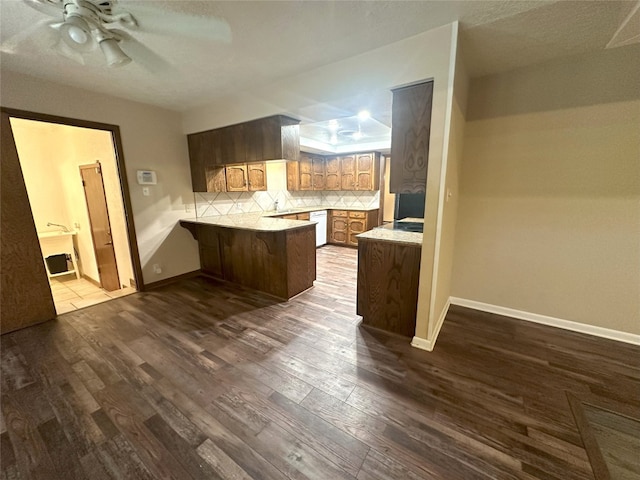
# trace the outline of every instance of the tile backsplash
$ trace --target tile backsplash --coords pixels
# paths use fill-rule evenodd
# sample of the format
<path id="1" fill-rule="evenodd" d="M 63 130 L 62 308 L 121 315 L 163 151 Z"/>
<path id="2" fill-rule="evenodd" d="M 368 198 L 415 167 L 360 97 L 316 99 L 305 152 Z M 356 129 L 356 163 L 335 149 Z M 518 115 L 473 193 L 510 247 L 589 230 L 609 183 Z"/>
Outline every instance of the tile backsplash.
<path id="1" fill-rule="evenodd" d="M 303 191 L 274 190 L 272 191 L 246 192 L 194 193 L 194 199 L 196 216 L 201 217 L 239 213 L 274 211 L 276 199 L 282 209 L 287 209 L 318 206 L 319 205 L 337 208 L 359 207 L 378 208 L 380 191 Z"/>

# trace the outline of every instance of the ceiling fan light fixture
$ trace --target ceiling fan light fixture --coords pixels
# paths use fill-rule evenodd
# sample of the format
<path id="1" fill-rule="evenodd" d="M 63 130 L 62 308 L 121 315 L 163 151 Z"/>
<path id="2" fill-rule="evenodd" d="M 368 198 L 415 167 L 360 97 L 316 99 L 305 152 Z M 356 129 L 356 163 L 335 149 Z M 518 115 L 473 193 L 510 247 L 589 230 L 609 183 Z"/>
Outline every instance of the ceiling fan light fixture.
<path id="1" fill-rule="evenodd" d="M 131 62 L 131 58 L 125 54 L 119 46 L 117 40 L 112 38 L 108 38 L 99 42 L 100 47 L 105 57 L 107 63 L 109 67 L 118 67 L 123 66 Z"/>
<path id="2" fill-rule="evenodd" d="M 61 39 L 70 47 L 75 50 L 81 52 L 89 52 L 94 46 L 94 42 L 89 25 L 83 18 L 76 16 L 68 16 L 60 28 Z"/>

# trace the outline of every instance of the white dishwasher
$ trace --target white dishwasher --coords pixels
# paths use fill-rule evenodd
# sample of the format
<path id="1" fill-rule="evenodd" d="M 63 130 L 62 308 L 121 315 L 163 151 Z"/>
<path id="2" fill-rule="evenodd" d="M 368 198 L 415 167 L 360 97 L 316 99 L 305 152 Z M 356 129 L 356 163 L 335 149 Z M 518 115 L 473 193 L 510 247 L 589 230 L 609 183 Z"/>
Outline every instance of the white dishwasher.
<path id="1" fill-rule="evenodd" d="M 316 247 L 318 247 L 326 244 L 327 228 L 327 210 L 322 210 L 320 211 L 314 211 L 310 212 L 310 221 L 316 222 Z"/>

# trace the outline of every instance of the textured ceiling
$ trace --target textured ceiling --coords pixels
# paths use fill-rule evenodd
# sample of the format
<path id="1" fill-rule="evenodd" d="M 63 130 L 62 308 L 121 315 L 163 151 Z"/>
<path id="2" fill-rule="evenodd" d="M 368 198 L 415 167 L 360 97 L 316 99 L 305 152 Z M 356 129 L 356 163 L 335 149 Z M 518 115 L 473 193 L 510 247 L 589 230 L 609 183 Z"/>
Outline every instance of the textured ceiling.
<path id="1" fill-rule="evenodd" d="M 636 3 L 620 1 L 359 1 L 148 1 L 121 0 L 120 8 L 132 10 L 141 27 L 130 35 L 139 43 L 123 43 L 123 49 L 138 61 L 118 69 L 107 68 L 99 51 L 86 56 L 84 66 L 57 54 L 51 47 L 56 32 L 37 23 L 53 19 L 18 0 L 0 0 L 0 42 L 2 46 L 1 67 L 53 81 L 181 111 L 220 99 L 229 94 L 310 70 L 460 19 L 465 56 L 472 76 L 504 71 L 558 57 L 604 48 Z M 34 28 L 35 34 L 24 35 Z"/>

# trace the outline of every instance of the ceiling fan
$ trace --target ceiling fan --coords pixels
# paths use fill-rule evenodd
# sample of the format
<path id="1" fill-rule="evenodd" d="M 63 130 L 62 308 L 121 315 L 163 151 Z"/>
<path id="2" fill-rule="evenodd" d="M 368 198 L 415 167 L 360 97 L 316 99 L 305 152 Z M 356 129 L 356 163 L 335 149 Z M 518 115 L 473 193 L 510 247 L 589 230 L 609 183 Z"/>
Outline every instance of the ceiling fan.
<path id="1" fill-rule="evenodd" d="M 29 38 L 41 44 L 48 44 L 60 54 L 84 64 L 84 56 L 100 49 L 108 66 L 115 67 L 126 65 L 133 60 L 151 70 L 157 70 L 169 64 L 137 40 L 128 32 L 137 30 L 182 37 L 192 37 L 202 41 L 213 40 L 228 43 L 232 39 L 229 24 L 223 19 L 190 15 L 178 12 L 166 12 L 150 6 L 153 2 L 144 6 L 131 3 L 124 9 L 117 5 L 117 0 L 22 0 L 26 5 L 55 18 L 42 20 L 23 30 L 3 43 L 0 50 L 6 53 L 17 53 L 20 44 Z"/>

